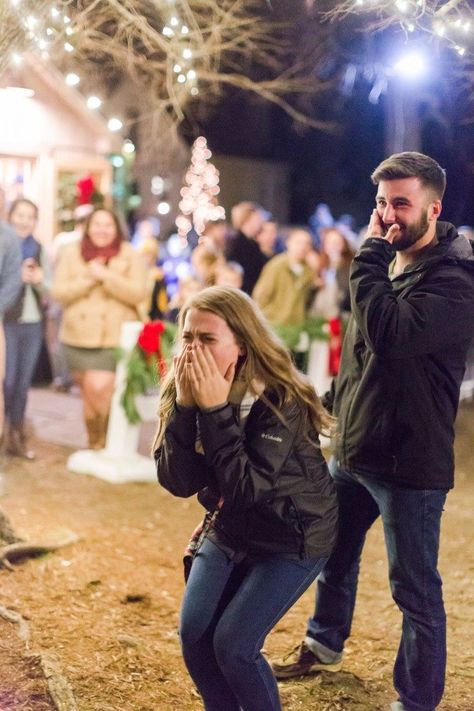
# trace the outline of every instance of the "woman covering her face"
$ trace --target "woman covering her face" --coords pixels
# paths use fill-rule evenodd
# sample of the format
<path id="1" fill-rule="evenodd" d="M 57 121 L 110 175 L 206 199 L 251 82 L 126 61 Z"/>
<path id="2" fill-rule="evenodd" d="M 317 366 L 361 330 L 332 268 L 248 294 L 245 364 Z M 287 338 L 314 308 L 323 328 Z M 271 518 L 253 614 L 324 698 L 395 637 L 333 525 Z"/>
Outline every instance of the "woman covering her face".
<path id="1" fill-rule="evenodd" d="M 270 330 L 259 309 L 244 292 L 230 287 L 210 287 L 189 298 L 181 311 L 178 332 L 180 350 L 162 387 L 155 457 L 159 482 L 175 496 L 186 497 L 196 494 L 207 514 L 198 546 L 193 540 L 193 556 L 181 612 L 180 637 L 186 666 L 203 699 L 206 711 L 276 711 L 281 708 L 278 689 L 272 670 L 260 651 L 269 632 L 316 578 L 334 546 L 338 508 L 333 485 L 320 449 L 318 433 L 332 424 L 310 383 L 294 366 L 287 351 Z"/>
<path id="2" fill-rule="evenodd" d="M 146 267 L 143 258 L 126 242 L 118 219 L 114 212 L 101 208 L 91 214 L 86 224 L 82 241 L 64 247 L 59 255 L 52 292 L 52 297 L 61 304 L 64 310 L 60 336 L 69 370 L 82 392 L 84 415 L 90 449 L 102 449 L 105 445 L 108 419 L 115 380 L 116 357 L 115 352 L 119 345 L 122 322 L 139 319 L 138 308 L 146 295 Z"/>

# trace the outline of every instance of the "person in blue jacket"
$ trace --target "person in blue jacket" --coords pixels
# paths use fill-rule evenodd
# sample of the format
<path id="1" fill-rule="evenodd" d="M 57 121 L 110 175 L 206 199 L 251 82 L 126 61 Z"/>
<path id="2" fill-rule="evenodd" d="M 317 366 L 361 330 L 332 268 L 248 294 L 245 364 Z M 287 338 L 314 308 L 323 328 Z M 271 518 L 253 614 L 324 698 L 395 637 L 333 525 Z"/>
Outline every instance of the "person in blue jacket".
<path id="1" fill-rule="evenodd" d="M 4 323 L 6 347 L 6 367 L 4 387 L 5 415 L 7 422 L 5 450 L 9 455 L 31 460 L 35 458 L 33 450 L 27 445 L 24 421 L 28 394 L 43 341 L 44 325 L 44 300 L 50 286 L 50 277 L 49 264 L 45 250 L 33 235 L 38 220 L 38 206 L 29 199 L 19 198 L 13 202 L 9 209 L 8 220 L 19 239 L 22 260 L 18 273 L 22 285 L 17 297 L 4 314 Z"/>

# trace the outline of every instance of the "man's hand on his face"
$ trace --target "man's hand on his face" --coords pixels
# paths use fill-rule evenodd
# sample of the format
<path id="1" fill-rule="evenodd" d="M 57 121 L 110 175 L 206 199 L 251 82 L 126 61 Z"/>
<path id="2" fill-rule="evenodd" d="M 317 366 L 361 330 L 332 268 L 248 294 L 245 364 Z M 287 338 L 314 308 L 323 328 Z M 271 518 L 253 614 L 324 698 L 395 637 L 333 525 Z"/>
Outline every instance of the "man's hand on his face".
<path id="1" fill-rule="evenodd" d="M 399 225 L 395 223 L 384 233 L 384 226 L 377 210 L 374 209 L 371 216 L 367 232 L 367 238 L 371 237 L 382 238 L 392 243 L 400 231 Z"/>

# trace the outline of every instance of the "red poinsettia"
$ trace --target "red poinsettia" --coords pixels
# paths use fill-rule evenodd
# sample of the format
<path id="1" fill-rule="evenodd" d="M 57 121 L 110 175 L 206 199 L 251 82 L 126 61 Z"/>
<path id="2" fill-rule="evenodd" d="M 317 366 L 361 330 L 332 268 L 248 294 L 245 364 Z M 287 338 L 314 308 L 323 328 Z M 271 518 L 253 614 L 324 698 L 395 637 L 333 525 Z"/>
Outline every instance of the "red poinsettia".
<path id="1" fill-rule="evenodd" d="M 161 345 L 161 334 L 164 332 L 165 328 L 164 324 L 160 321 L 152 321 L 146 323 L 143 328 L 138 337 L 137 343 L 144 352 L 149 355 L 158 354 L 160 353 Z"/>

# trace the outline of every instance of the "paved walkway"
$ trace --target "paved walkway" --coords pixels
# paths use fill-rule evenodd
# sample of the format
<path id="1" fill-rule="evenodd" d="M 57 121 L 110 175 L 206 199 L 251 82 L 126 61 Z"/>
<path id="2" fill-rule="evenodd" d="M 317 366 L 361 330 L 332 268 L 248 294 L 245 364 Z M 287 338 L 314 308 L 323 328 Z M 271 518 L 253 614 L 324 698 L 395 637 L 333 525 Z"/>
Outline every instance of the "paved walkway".
<path id="1" fill-rule="evenodd" d="M 45 441 L 77 449 L 85 448 L 87 444 L 86 433 L 82 415 L 82 402 L 78 392 L 66 393 L 58 393 L 47 387 L 30 389 L 26 416 L 27 420 L 32 426 L 35 436 Z M 156 425 L 150 421 L 141 425 L 139 448 L 139 452 L 145 455 L 149 454 L 151 442 Z"/>

